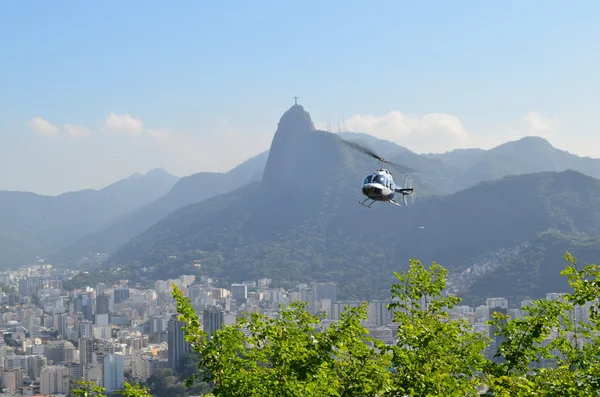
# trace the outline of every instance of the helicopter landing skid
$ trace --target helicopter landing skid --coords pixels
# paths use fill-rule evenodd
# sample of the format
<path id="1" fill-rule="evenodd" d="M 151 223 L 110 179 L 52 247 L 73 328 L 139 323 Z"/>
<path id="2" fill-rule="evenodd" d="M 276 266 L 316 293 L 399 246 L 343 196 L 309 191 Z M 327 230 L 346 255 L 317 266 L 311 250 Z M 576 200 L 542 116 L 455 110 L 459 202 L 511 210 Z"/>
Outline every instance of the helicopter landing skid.
<path id="1" fill-rule="evenodd" d="M 402 207 L 402 205 L 401 205 L 395 201 L 393 200 L 389 200 L 391 204 L 396 205 L 394 206 Z"/>
<path id="2" fill-rule="evenodd" d="M 376 201 L 374 200 L 372 200 L 367 198 L 363 202 L 359 201 L 359 204 L 365 207 L 370 208 L 371 208 L 372 204 Z M 371 200 L 371 203 L 368 205 L 365 204 L 366 200 L 367 201 L 370 200 Z"/>

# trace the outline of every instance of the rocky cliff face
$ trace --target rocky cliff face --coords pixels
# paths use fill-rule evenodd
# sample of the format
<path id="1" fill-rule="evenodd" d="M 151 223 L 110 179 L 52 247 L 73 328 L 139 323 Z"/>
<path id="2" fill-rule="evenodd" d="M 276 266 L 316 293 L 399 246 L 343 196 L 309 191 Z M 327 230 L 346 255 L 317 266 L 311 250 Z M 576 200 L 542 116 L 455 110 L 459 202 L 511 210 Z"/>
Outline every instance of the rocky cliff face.
<path id="1" fill-rule="evenodd" d="M 262 181 L 263 189 L 268 191 L 272 194 L 295 195 L 314 194 L 330 184 L 342 165 L 341 157 L 341 147 L 338 141 L 338 137 L 330 133 L 316 130 L 309 114 L 301 105 L 293 105 L 281 118 L 273 139 Z"/>
<path id="2" fill-rule="evenodd" d="M 301 105 L 294 105 L 284 113 L 280 120 L 272 141 L 271 147 L 265 170 L 263 176 L 263 180 L 266 184 L 271 183 L 277 183 L 289 178 L 293 175 L 291 167 L 292 159 L 300 155 L 299 151 L 305 147 L 304 142 L 307 136 L 310 132 L 315 130 L 314 125 L 308 112 L 307 113 Z"/>

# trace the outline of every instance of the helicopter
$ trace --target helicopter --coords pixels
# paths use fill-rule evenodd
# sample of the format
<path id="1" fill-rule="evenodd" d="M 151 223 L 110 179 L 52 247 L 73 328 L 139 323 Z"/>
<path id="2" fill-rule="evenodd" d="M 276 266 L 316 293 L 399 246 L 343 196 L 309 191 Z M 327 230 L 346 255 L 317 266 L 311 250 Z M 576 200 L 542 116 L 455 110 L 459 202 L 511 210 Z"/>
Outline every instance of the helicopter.
<path id="1" fill-rule="evenodd" d="M 409 182 L 408 174 L 405 178 L 403 187 L 396 186 L 391 172 L 382 166 L 387 163 L 404 172 L 417 172 L 414 169 L 390 162 L 377 154 L 373 151 L 355 142 L 341 139 L 341 141 L 353 148 L 370 156 L 379 160 L 379 166 L 377 171 L 367 176 L 364 180 L 362 186 L 362 193 L 368 198 L 358 203 L 370 209 L 375 202 L 387 202 L 399 207 L 403 206 L 394 200 L 396 193 L 401 193 L 404 205 L 408 207 L 407 196 L 410 196 L 414 199 L 415 190 Z M 370 200 L 371 201 L 367 206 L 366 202 Z"/>

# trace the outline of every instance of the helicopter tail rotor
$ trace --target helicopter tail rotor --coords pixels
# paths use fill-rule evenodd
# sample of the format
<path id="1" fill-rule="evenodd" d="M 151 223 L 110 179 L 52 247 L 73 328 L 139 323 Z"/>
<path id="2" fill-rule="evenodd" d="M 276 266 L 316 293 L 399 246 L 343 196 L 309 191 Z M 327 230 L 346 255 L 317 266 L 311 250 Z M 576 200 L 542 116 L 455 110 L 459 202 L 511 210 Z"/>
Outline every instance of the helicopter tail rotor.
<path id="1" fill-rule="evenodd" d="M 405 178 L 403 189 L 403 199 L 405 206 L 408 206 L 407 199 L 407 195 L 411 195 L 411 204 L 413 204 L 415 199 L 415 194 L 416 192 L 412 184 L 412 179 L 409 179 L 408 174 Z"/>
<path id="2" fill-rule="evenodd" d="M 411 185 L 412 190 L 413 188 L 411 195 L 411 205 L 414 204 L 416 198 L 416 194 L 417 192 L 412 186 L 412 182 Z"/>

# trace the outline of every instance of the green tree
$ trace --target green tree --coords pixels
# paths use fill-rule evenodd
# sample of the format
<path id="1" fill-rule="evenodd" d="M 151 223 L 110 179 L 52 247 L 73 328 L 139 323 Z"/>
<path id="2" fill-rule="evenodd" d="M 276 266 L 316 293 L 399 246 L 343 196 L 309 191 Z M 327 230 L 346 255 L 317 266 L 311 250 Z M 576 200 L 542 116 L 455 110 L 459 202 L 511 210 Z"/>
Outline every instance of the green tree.
<path id="1" fill-rule="evenodd" d="M 186 379 L 193 378 L 195 379 L 194 383 L 190 386 L 188 388 L 185 394 L 188 395 L 194 395 L 194 396 L 207 394 L 210 390 L 210 386 L 206 383 L 201 380 L 201 377 L 193 377 L 197 372 L 202 373 L 203 371 L 198 369 L 200 364 L 198 355 L 193 353 L 189 353 L 182 356 L 182 363 L 181 370 L 179 374 L 179 380 L 185 382 Z"/>
<path id="2" fill-rule="evenodd" d="M 148 388 L 142 386 L 138 383 L 133 385 L 129 383 L 125 382 L 124 384 L 124 388 L 118 391 L 118 395 L 119 394 L 125 397 L 152 397 Z"/>
<path id="3" fill-rule="evenodd" d="M 390 387 L 389 356 L 377 352 L 384 347 L 368 336 L 368 331 L 360 324 L 366 317 L 366 305 L 345 311 L 338 322 L 325 327 L 322 317 L 312 315 L 305 310 L 306 303 L 294 302 L 287 308 L 282 308 L 277 319 L 273 319 L 260 314 L 254 314 L 239 319 L 235 325 L 224 327 L 213 334 L 210 341 L 200 327 L 198 319 L 188 299 L 174 286 L 173 295 L 176 299 L 181 321 L 185 322 L 184 331 L 193 351 L 199 355 L 201 368 L 205 368 L 204 379 L 214 384 L 213 395 L 218 396 L 377 396 Z"/>
<path id="4" fill-rule="evenodd" d="M 445 287 L 447 270 L 435 262 L 427 270 L 418 260 L 411 260 L 409 270 L 404 273 L 395 273 L 399 282 L 392 285 L 392 302 L 388 308 L 395 311 L 394 320 L 398 325 L 397 343 L 391 349 L 393 367 L 395 371 L 393 395 L 428 396 L 463 396 L 475 394 L 480 383 L 475 374 L 483 369 L 486 361 L 483 352 L 489 340 L 481 334 L 475 332 L 465 320 L 450 320 L 447 311 L 460 302 L 460 298 L 453 296 L 441 296 Z"/>
<path id="5" fill-rule="evenodd" d="M 199 359 L 197 355 L 193 353 L 189 353 L 182 356 L 182 360 L 181 369 L 179 374 L 180 380 L 184 381 L 189 378 L 193 377 L 196 372 L 197 372 L 199 363 Z"/>
<path id="6" fill-rule="evenodd" d="M 91 381 L 77 381 L 77 388 L 73 389 L 70 394 L 80 397 L 106 397 L 105 388 L 98 385 Z M 132 384 L 125 382 L 123 388 L 116 393 L 126 397 L 152 397 L 148 388 L 144 387 L 139 384 Z"/>
<path id="7" fill-rule="evenodd" d="M 326 324 L 321 316 L 312 315 L 305 310 L 306 304 L 297 302 L 281 309 L 277 319 L 258 314 L 241 317 L 236 324 L 223 327 L 208 339 L 188 299 L 175 286 L 173 292 L 186 337 L 198 359 L 194 375 L 185 381 L 188 388 L 198 378 L 214 385 L 213 396 L 474 396 L 482 393 L 487 396 L 591 396 L 600 394 L 600 267 L 594 264 L 579 269 L 574 258 L 568 253 L 564 256 L 568 263 L 561 274 L 567 278 L 573 291 L 555 300 L 538 299 L 525 308 L 523 317 L 511 319 L 496 312 L 488 324 L 497 328 L 496 335 L 502 337 L 493 359 L 486 358 L 484 352 L 489 346 L 489 338 L 475 332 L 466 321 L 452 319 L 447 312 L 460 302 L 460 298 L 444 294 L 447 270 L 435 262 L 428 269 L 416 260 L 411 260 L 408 271 L 396 274 L 397 282 L 391 287 L 392 303 L 388 306 L 394 313 L 394 322 L 398 325 L 397 344 L 388 347 L 370 337 L 361 322 L 366 318 L 366 306 L 346 309 L 337 323 Z M 589 322 L 574 318 L 577 308 L 585 305 L 591 307 Z"/>
<path id="8" fill-rule="evenodd" d="M 600 293 L 600 266 L 593 264 L 578 269 L 576 259 L 568 251 L 564 257 L 568 264 L 560 274 L 567 277 L 573 292 L 565 294 L 559 299 L 551 300 L 541 299 L 533 301 L 522 318 L 504 322 L 501 316 L 497 316 L 489 323 L 500 325 L 498 334 L 504 336 L 504 342 L 499 346 L 497 355 L 504 359 L 501 363 L 489 362 L 486 371 L 486 378 L 489 387 L 487 396 L 591 396 L 600 394 L 600 330 L 598 304 Z M 590 321 L 574 320 L 575 305 L 583 306 L 590 305 Z M 546 361 L 546 365 L 534 366 L 542 360 Z"/>
<path id="9" fill-rule="evenodd" d="M 185 387 L 179 380 L 173 369 L 169 368 L 160 368 L 150 376 L 146 382 L 150 392 L 152 395 L 163 396 L 183 397 L 185 393 Z"/>
<path id="10" fill-rule="evenodd" d="M 77 388 L 73 389 L 71 393 L 76 396 L 81 397 L 99 397 L 104 395 L 105 388 L 102 387 L 91 381 L 76 381 Z"/>

